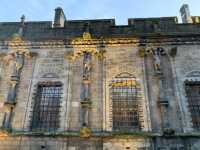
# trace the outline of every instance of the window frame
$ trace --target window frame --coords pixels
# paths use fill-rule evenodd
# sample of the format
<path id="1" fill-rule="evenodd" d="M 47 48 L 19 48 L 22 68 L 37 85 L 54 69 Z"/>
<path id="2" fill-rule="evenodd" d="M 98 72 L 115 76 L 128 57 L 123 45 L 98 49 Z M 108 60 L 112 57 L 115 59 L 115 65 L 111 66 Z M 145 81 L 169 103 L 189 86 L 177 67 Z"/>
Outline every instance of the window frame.
<path id="1" fill-rule="evenodd" d="M 198 95 L 194 95 L 191 93 L 188 94 L 188 92 L 189 92 L 195 88 L 196 85 L 198 89 L 197 90 L 200 90 L 200 81 L 185 81 L 184 84 L 186 96 L 188 105 L 188 109 L 190 113 L 192 123 L 193 127 L 193 129 L 198 130 L 199 132 L 200 128 L 200 95 L 199 91 L 198 91 Z M 193 89 L 188 89 L 191 87 Z M 198 101 L 196 104 L 197 99 Z"/>
<path id="2" fill-rule="evenodd" d="M 141 97 L 139 96 L 141 91 L 139 84 L 136 78 L 132 75 L 128 73 L 122 73 L 114 78 L 110 83 L 110 88 L 109 90 L 111 103 L 112 117 L 112 125 L 113 131 L 123 131 L 121 130 L 130 131 L 137 131 L 141 130 L 140 113 L 141 101 Z M 113 92 L 119 92 L 118 95 L 114 95 Z M 120 95 L 123 99 L 124 100 L 120 100 Z M 117 117 L 117 114 L 115 113 L 119 113 Z M 122 107 L 119 106 L 122 105 Z M 115 107 L 117 106 L 118 108 Z"/>
<path id="3" fill-rule="evenodd" d="M 60 126 L 60 113 L 61 103 L 63 92 L 63 84 L 60 82 L 56 82 L 40 82 L 36 85 L 35 94 L 32 105 L 33 110 L 32 111 L 32 116 L 30 122 L 30 129 L 31 131 L 50 132 L 57 131 Z"/>

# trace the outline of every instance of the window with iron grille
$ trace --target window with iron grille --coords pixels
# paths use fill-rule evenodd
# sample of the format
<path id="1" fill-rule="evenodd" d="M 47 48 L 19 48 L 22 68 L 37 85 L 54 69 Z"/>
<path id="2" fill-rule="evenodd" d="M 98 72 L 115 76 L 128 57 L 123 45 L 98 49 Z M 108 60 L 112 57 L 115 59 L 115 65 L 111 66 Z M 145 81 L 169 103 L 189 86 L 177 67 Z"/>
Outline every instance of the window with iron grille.
<path id="1" fill-rule="evenodd" d="M 60 82 L 56 83 L 51 83 L 50 84 L 46 83 L 38 84 L 37 91 L 34 101 L 33 114 L 31 124 L 31 130 L 34 131 L 54 131 L 58 129 L 59 127 L 59 117 L 60 103 L 62 92 L 62 85 Z"/>
<path id="2" fill-rule="evenodd" d="M 140 128 L 139 115 L 140 99 L 140 95 L 139 97 L 140 90 L 138 86 L 137 85 L 136 78 L 126 74 L 126 76 L 124 75 L 119 76 L 114 79 L 111 84 L 111 92 L 112 110 L 113 130 L 139 130 Z"/>
<path id="3" fill-rule="evenodd" d="M 200 130 L 200 82 L 187 82 L 185 83 L 186 95 L 187 95 L 189 111 L 190 111 L 193 125 L 194 129 Z"/>

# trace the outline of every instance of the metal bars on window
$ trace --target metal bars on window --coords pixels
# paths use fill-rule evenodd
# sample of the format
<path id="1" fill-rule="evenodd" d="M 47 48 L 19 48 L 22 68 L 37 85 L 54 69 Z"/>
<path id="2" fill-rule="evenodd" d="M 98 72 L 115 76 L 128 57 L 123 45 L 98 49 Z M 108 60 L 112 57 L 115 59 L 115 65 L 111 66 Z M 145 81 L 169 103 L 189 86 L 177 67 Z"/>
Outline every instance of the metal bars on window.
<path id="1" fill-rule="evenodd" d="M 139 115 L 140 99 L 139 92 L 140 90 L 137 85 L 136 79 L 132 77 L 128 78 L 129 77 L 124 78 L 120 77 L 121 78 L 117 78 L 111 82 L 111 91 L 112 107 L 113 125 L 113 129 L 116 130 L 139 130 L 140 128 Z"/>
<path id="2" fill-rule="evenodd" d="M 43 84 L 39 84 L 37 88 L 37 91 L 34 102 L 33 113 L 31 124 L 31 130 L 34 131 L 46 131 L 44 132 L 50 131 L 54 131 L 59 128 L 59 119 L 60 101 L 62 93 L 62 87 L 61 83 L 53 83 L 49 84 L 41 83 Z"/>
<path id="3" fill-rule="evenodd" d="M 192 121 L 194 129 L 200 130 L 200 82 L 195 82 L 195 81 L 193 82 L 189 81 L 191 82 L 186 82 L 185 84 L 186 92 L 188 100 L 188 104 L 189 110 L 191 114 Z"/>

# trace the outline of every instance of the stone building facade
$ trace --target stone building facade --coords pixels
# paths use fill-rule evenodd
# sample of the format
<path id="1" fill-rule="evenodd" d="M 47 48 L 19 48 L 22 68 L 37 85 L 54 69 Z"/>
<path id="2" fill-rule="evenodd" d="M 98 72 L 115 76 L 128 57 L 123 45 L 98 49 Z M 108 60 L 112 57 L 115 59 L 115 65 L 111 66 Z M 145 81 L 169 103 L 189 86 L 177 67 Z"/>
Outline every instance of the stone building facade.
<path id="1" fill-rule="evenodd" d="M 115 25 L 115 20 L 111 19 L 89 20 L 67 20 L 61 7 L 56 9 L 54 22 L 47 21 L 27 22 L 23 15 L 20 22 L 0 22 L 0 130 L 0 150 L 109 150 L 199 150 L 200 144 L 200 39 L 200 30 L 199 17 L 190 17 L 188 6 L 184 5 L 181 9 L 183 23 L 179 24 L 176 17 L 148 18 L 128 19 L 128 25 Z"/>

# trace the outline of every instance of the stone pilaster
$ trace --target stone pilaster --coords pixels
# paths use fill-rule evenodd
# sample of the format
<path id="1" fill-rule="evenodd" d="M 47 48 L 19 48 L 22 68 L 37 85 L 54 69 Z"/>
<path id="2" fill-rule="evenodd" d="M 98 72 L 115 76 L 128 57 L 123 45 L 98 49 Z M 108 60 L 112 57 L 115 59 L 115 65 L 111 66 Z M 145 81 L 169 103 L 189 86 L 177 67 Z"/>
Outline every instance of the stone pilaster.
<path id="1" fill-rule="evenodd" d="M 20 78 L 21 74 L 24 64 L 25 57 L 30 56 L 30 54 L 28 50 L 24 47 L 18 46 L 25 43 L 20 34 L 15 34 L 12 38 L 10 42 L 9 41 L 9 46 L 11 50 L 5 57 L 5 61 L 8 63 L 12 63 L 13 69 L 12 67 L 12 71 L 10 74 L 9 89 L 6 101 L 4 103 L 4 107 L 8 108 L 7 109 L 7 111 L 5 114 L 3 126 L 4 128 L 11 129 L 11 124 L 14 112 L 15 111 L 13 111 L 17 102 L 16 100 L 18 87 L 20 82 Z M 13 61 L 10 61 L 11 60 Z"/>
<path id="2" fill-rule="evenodd" d="M 92 56 L 91 53 L 85 52 L 84 51 L 83 58 L 83 71 L 82 82 L 82 86 L 81 105 L 81 130 L 86 130 L 86 128 L 90 128 L 89 122 L 90 108 L 91 102 L 91 98 L 90 94 L 91 90 L 90 86 L 91 82 L 91 60 Z"/>

